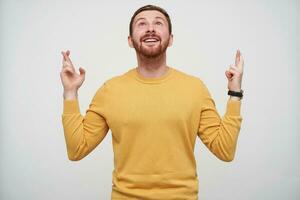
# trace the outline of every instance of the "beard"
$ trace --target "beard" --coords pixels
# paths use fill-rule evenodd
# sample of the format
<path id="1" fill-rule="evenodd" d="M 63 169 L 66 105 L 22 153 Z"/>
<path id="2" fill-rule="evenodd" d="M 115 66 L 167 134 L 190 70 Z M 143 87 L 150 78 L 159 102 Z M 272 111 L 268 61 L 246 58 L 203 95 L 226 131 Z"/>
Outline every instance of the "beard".
<path id="1" fill-rule="evenodd" d="M 152 45 L 154 46 L 149 46 L 147 45 L 143 42 L 144 38 L 148 37 L 150 35 L 145 35 L 147 36 L 142 37 L 139 43 L 135 40 L 132 40 L 134 48 L 135 48 L 137 54 L 141 55 L 147 58 L 156 58 L 160 56 L 165 53 L 169 43 L 170 37 L 165 41 L 163 43 L 159 36 L 155 36 L 159 38 L 159 39 L 158 44 Z"/>

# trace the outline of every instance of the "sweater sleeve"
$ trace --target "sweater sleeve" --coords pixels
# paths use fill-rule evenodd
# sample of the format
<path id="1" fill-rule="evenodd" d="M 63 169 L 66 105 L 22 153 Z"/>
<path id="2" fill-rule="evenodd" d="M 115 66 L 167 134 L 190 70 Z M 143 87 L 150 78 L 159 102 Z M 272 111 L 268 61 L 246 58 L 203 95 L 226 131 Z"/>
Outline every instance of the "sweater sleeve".
<path id="1" fill-rule="evenodd" d="M 68 157 L 70 160 L 75 161 L 80 160 L 86 156 L 103 140 L 107 133 L 109 129 L 108 125 L 104 116 L 104 112 L 106 104 L 107 95 L 105 82 L 100 88 L 95 95 L 86 112 L 86 116 L 82 116 L 80 112 L 78 100 L 64 100 L 63 104 L 64 106 L 62 117 L 62 121 L 67 149 Z"/>
<path id="2" fill-rule="evenodd" d="M 238 137 L 241 125 L 242 119 L 240 113 L 241 101 L 229 100 L 227 101 L 227 105 L 226 112 L 222 118 L 219 115 L 216 109 L 214 100 L 212 98 L 207 88 L 203 83 L 203 97 L 201 109 L 200 120 L 198 135 L 202 141 L 213 154 L 221 160 L 228 162 L 233 160 L 235 155 Z"/>

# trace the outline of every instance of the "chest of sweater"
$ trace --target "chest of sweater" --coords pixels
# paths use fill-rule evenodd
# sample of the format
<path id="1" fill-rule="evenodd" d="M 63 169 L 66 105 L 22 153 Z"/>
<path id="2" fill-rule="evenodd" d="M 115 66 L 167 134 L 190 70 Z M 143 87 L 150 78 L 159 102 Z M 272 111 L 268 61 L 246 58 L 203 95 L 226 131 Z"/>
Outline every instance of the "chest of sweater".
<path id="1" fill-rule="evenodd" d="M 200 115 L 200 103 L 197 95 L 197 91 L 193 91 L 193 88 L 181 87 L 178 85 L 167 84 L 155 85 L 149 85 L 128 85 L 112 91 L 110 92 L 110 96 L 114 96 L 116 98 L 109 98 L 109 110 L 106 114 L 106 120 L 115 137 L 121 137 L 119 134 L 123 133 L 127 130 L 135 130 L 129 133 L 127 131 L 126 134 L 135 134 L 150 132 L 152 137 L 162 132 L 158 130 L 185 129 L 180 132 L 190 132 L 196 131 Z"/>

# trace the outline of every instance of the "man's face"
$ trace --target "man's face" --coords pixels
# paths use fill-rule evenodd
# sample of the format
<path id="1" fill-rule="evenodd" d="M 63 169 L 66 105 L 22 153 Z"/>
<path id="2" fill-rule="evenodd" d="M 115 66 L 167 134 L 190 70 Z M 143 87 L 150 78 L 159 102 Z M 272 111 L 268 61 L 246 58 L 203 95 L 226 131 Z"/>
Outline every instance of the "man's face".
<path id="1" fill-rule="evenodd" d="M 144 11 L 138 14 L 134 19 L 132 25 L 132 36 L 128 36 L 128 41 L 129 45 L 137 51 L 137 53 L 142 55 L 148 58 L 154 58 L 160 55 L 166 51 L 167 47 L 172 45 L 173 35 L 169 33 L 168 21 L 164 15 L 158 11 L 154 10 L 150 10 L 148 11 Z"/>

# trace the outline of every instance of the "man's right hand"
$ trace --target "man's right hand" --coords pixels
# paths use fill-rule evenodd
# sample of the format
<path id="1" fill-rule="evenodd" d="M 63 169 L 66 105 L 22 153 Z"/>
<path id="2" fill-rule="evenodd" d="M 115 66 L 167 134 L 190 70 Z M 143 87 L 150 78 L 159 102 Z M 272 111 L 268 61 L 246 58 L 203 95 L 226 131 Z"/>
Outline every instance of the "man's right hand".
<path id="1" fill-rule="evenodd" d="M 64 90 L 64 94 L 63 95 L 64 99 L 76 99 L 78 90 L 84 81 L 85 79 L 85 71 L 84 69 L 80 67 L 79 70 L 80 74 L 76 73 L 75 69 L 69 57 L 70 53 L 69 49 L 68 51 L 64 52 L 64 51 L 61 52 L 63 56 L 63 66 L 60 75 Z"/>

